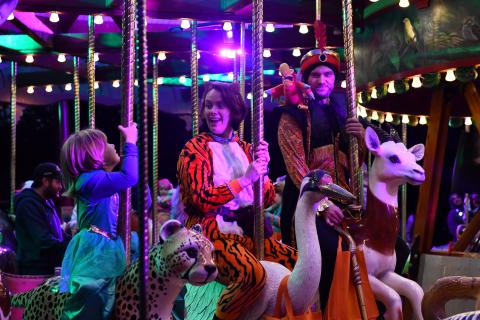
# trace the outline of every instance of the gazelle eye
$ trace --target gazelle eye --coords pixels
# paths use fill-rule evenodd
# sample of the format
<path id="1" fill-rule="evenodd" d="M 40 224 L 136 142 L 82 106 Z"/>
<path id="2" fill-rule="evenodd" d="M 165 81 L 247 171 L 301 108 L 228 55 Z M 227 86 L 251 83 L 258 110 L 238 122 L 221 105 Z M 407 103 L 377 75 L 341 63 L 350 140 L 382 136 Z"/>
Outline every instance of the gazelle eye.
<path id="1" fill-rule="evenodd" d="M 391 163 L 396 164 L 400 163 L 401 162 L 397 155 L 393 155 L 388 158 Z"/>
<path id="2" fill-rule="evenodd" d="M 197 258 L 198 253 L 197 249 L 193 248 L 190 248 L 186 250 L 187 255 L 191 258 Z"/>

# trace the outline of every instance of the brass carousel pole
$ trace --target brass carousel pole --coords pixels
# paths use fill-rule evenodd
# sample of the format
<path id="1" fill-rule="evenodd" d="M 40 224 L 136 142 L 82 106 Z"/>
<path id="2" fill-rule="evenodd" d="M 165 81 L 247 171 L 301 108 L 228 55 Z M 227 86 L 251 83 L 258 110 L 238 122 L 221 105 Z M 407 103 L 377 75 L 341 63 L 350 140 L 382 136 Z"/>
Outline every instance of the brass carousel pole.
<path id="1" fill-rule="evenodd" d="M 136 9 L 135 4 L 135 0 L 124 0 L 124 5 L 122 21 L 122 41 L 121 74 L 122 89 L 121 114 L 121 122 L 123 126 L 130 126 L 133 122 L 133 104 L 134 94 L 133 90 L 134 82 L 135 50 L 135 15 Z M 123 241 L 125 248 L 127 265 L 130 264 L 130 225 L 131 203 L 131 190 L 129 188 L 121 194 L 121 200 L 118 224 L 118 232 Z M 122 137 L 121 144 L 121 151 L 123 154 L 123 148 L 124 140 Z"/>
<path id="2" fill-rule="evenodd" d="M 16 78 L 17 76 L 17 63 L 13 61 L 11 63 L 11 85 L 10 108 L 11 137 L 10 166 L 10 214 L 14 215 L 14 200 L 16 183 L 16 112 L 17 90 Z"/>
<path id="3" fill-rule="evenodd" d="M 79 73 L 79 57 L 73 57 L 74 70 L 73 75 L 74 97 L 74 131 L 75 133 L 79 131 L 80 131 L 80 94 Z"/>
<path id="4" fill-rule="evenodd" d="M 191 84 L 192 108 L 191 112 L 192 116 L 192 136 L 196 136 L 199 132 L 199 106 L 198 83 L 198 76 L 197 41 L 197 21 L 193 20 L 191 24 L 191 79 L 192 83 Z"/>
<path id="5" fill-rule="evenodd" d="M 245 100 L 245 77 L 246 65 L 245 42 L 245 23 L 241 21 L 240 26 L 240 49 L 241 51 L 239 69 L 239 73 L 240 81 L 239 79 L 240 87 L 240 95 L 241 93 L 243 99 Z M 245 130 L 244 126 L 244 122 L 243 120 L 240 124 L 239 129 L 239 138 L 244 141 L 244 136 Z"/>
<path id="6" fill-rule="evenodd" d="M 88 69 L 88 83 L 89 95 L 88 102 L 89 128 L 95 128 L 95 63 L 94 59 L 95 49 L 95 34 L 94 19 L 93 15 L 88 15 L 88 55 L 87 59 Z"/>
<path id="7" fill-rule="evenodd" d="M 157 226 L 158 214 L 157 200 L 158 194 L 158 125 L 159 127 L 158 118 L 158 61 L 156 56 L 154 54 L 152 61 L 153 68 L 152 77 L 153 81 L 152 82 L 152 171 L 151 169 L 152 177 L 152 214 L 153 220 L 152 241 L 152 245 L 158 241 L 158 230 Z"/>
<path id="8" fill-rule="evenodd" d="M 253 150 L 257 149 L 256 148 L 263 139 L 264 130 L 263 115 L 263 94 L 264 90 L 263 85 L 263 0 L 253 0 L 252 33 L 252 48 L 253 70 L 252 83 L 253 93 L 252 134 Z M 264 258 L 264 220 L 263 203 L 264 181 L 263 176 L 254 184 L 254 203 L 255 217 L 254 221 L 255 225 L 254 233 L 256 254 L 257 258 L 261 260 Z"/>
<path id="9" fill-rule="evenodd" d="M 401 236 L 404 241 L 406 241 L 406 233 L 407 211 L 407 184 L 403 184 L 400 191 L 401 193 L 401 211 L 402 219 L 401 217 L 402 228 L 402 232 Z M 401 130 L 402 137 L 402 141 L 405 146 L 407 146 L 407 124 L 403 123 L 402 124 L 402 132 Z"/>

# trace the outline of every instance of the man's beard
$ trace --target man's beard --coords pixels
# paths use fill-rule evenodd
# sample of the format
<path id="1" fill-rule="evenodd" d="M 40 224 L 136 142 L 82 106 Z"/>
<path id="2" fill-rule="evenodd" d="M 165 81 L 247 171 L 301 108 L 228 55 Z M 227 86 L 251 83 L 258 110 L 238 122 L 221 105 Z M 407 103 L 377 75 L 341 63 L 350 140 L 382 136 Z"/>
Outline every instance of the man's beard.
<path id="1" fill-rule="evenodd" d="M 58 193 L 60 193 L 56 191 L 56 189 L 51 186 L 48 186 L 44 193 L 45 193 L 45 198 L 50 199 L 56 199 L 59 197 Z"/>

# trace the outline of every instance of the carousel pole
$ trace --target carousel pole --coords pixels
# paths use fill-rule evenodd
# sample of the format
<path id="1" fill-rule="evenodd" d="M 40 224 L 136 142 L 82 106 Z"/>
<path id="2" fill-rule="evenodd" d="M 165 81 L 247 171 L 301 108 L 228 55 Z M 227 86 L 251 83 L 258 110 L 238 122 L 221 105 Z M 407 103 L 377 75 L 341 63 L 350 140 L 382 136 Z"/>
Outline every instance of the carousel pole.
<path id="1" fill-rule="evenodd" d="M 89 128 L 95 128 L 95 63 L 94 59 L 95 47 L 95 34 L 94 19 L 93 15 L 88 15 L 88 55 L 87 59 L 88 69 L 87 71 L 88 75 L 88 85 L 89 93 L 88 104 L 88 108 Z"/>
<path id="2" fill-rule="evenodd" d="M 252 134 L 253 150 L 257 149 L 256 148 L 263 139 L 264 130 L 263 115 L 263 94 L 264 90 L 263 85 L 263 0 L 253 0 L 252 32 L 253 38 L 252 37 L 253 77 L 252 83 L 253 91 Z M 254 203 L 255 217 L 254 221 L 255 225 L 254 232 L 256 255 L 259 260 L 264 259 L 264 218 L 263 205 L 264 179 L 262 175 L 259 180 L 254 185 Z"/>
<path id="3" fill-rule="evenodd" d="M 124 0 L 124 5 L 122 21 L 122 37 L 123 41 L 122 45 L 121 70 L 121 79 L 122 83 L 121 120 L 122 125 L 126 127 L 133 123 L 133 101 L 134 95 L 133 91 L 134 81 L 135 49 L 135 0 Z M 130 263 L 130 225 L 131 203 L 131 189 L 128 189 L 121 194 L 121 199 L 118 226 L 119 234 L 123 241 L 125 248 L 127 266 Z M 123 152 L 124 137 L 121 140 L 121 152 Z"/>
<path id="4" fill-rule="evenodd" d="M 17 90 L 16 78 L 17 76 L 17 63 L 13 61 L 11 63 L 11 85 L 10 108 L 11 137 L 10 166 L 10 214 L 14 215 L 14 202 L 16 182 L 16 112 Z"/>
<path id="5" fill-rule="evenodd" d="M 407 211 L 407 184 L 403 184 L 400 191 L 401 193 L 401 211 L 402 219 L 401 221 L 402 225 L 402 229 L 401 227 L 402 232 L 401 236 L 404 241 L 406 241 L 406 233 Z M 407 124 L 403 123 L 402 124 L 402 141 L 405 146 L 407 146 Z"/>
<path id="6" fill-rule="evenodd" d="M 240 93 L 244 101 L 245 99 L 245 75 L 246 65 L 245 42 L 245 23 L 241 21 L 240 26 L 240 49 L 241 51 L 239 69 L 239 73 L 240 81 L 239 79 L 240 87 Z M 239 136 L 240 140 L 244 140 L 245 130 L 244 125 L 245 125 L 243 120 L 240 124 L 239 129 Z"/>
<path id="7" fill-rule="evenodd" d="M 75 133 L 79 131 L 80 131 L 80 94 L 79 73 L 79 57 L 74 56 L 76 57 L 73 57 L 74 71 L 73 75 L 74 97 L 74 129 Z"/>
<path id="8" fill-rule="evenodd" d="M 153 208 L 152 213 L 153 220 L 152 241 L 152 245 L 158 241 L 158 230 L 157 226 L 158 214 L 157 200 L 158 194 L 158 125 L 159 127 L 158 118 L 158 63 L 157 58 L 154 54 L 152 61 L 153 70 L 152 75 L 152 144 L 152 171 L 151 169 L 152 177 L 152 204 Z"/>
<path id="9" fill-rule="evenodd" d="M 191 75 L 192 85 L 191 83 L 192 108 L 191 112 L 192 118 L 192 136 L 198 135 L 199 131 L 199 105 L 198 82 L 198 76 L 197 41 L 197 21 L 193 20 L 191 24 Z"/>
<path id="10" fill-rule="evenodd" d="M 140 319 L 147 319 L 148 312 L 147 297 L 148 290 L 147 286 L 148 278 L 148 209 L 147 205 L 149 196 L 148 189 L 148 174 L 149 170 L 148 161 L 148 57 L 147 38 L 146 21 L 147 17 L 146 12 L 146 0 L 138 0 L 137 4 L 138 44 L 139 51 L 138 54 L 138 70 L 139 84 L 138 88 L 139 96 L 139 102 L 136 115 L 137 122 L 139 126 L 139 167 L 138 204 L 137 211 L 139 215 L 140 242 L 139 281 L 139 311 Z"/>

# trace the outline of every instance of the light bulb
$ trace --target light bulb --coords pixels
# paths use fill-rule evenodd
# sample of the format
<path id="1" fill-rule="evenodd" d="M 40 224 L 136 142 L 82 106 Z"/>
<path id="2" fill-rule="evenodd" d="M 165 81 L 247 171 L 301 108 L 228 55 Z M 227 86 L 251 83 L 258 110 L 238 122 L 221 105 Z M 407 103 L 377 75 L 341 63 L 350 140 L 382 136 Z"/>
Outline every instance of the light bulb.
<path id="1" fill-rule="evenodd" d="M 94 24 L 100 25 L 103 24 L 104 20 L 103 22 L 103 16 L 101 15 L 95 15 L 94 18 Z"/>
<path id="2" fill-rule="evenodd" d="M 419 123 L 419 124 L 423 125 L 427 124 L 427 121 L 426 116 L 420 116 Z"/>
<path id="3" fill-rule="evenodd" d="M 399 6 L 403 8 L 409 7 L 410 3 L 409 4 L 409 0 L 400 0 L 399 2 Z"/>
<path id="4" fill-rule="evenodd" d="M 247 95 L 247 99 L 250 100 L 252 99 L 252 93 L 249 92 Z"/>
<path id="5" fill-rule="evenodd" d="M 72 84 L 71 83 L 67 83 L 64 88 L 65 88 L 65 91 L 71 91 L 72 89 Z"/>
<path id="6" fill-rule="evenodd" d="M 32 63 L 34 62 L 34 58 L 33 55 L 27 55 L 25 61 L 28 63 Z"/>
<path id="7" fill-rule="evenodd" d="M 465 120 L 464 124 L 467 126 L 469 126 L 473 124 L 471 117 L 466 117 Z"/>
<path id="8" fill-rule="evenodd" d="M 374 86 L 371 93 L 371 98 L 376 99 L 378 98 L 377 94 L 377 90 Z"/>
<path id="9" fill-rule="evenodd" d="M 48 84 L 50 85 L 46 85 L 45 90 L 45 91 L 49 93 L 53 91 L 53 89 L 52 85 Z"/>
<path id="10" fill-rule="evenodd" d="M 358 109 L 357 114 L 362 117 L 365 118 L 368 116 L 366 108 L 362 106 L 359 106 Z"/>
<path id="11" fill-rule="evenodd" d="M 409 119 L 408 115 L 403 115 L 402 118 L 402 122 L 403 124 L 407 124 L 409 123 Z"/>
<path id="12" fill-rule="evenodd" d="M 162 77 L 158 77 L 157 80 L 157 85 L 162 85 L 164 82 L 164 78 Z"/>
<path id="13" fill-rule="evenodd" d="M 363 100 L 362 95 L 360 92 L 358 95 L 358 102 L 361 104 L 363 104 Z"/>
<path id="14" fill-rule="evenodd" d="M 183 75 L 179 77 L 179 82 L 183 84 L 186 82 L 186 76 Z"/>
<path id="15" fill-rule="evenodd" d="M 95 62 L 99 61 L 99 53 L 95 52 L 94 55 L 94 60 Z"/>
<path id="16" fill-rule="evenodd" d="M 201 58 L 201 56 L 200 51 L 197 51 L 197 60 Z"/>
<path id="17" fill-rule="evenodd" d="M 33 94 L 35 90 L 34 91 L 34 86 L 29 86 L 27 89 L 27 93 L 29 94 Z"/>
<path id="18" fill-rule="evenodd" d="M 234 77 L 234 76 L 233 72 L 229 72 L 227 76 L 228 80 L 233 81 Z"/>
<path id="19" fill-rule="evenodd" d="M 204 74 L 202 78 L 204 82 L 206 82 L 210 81 L 210 75 L 208 74 Z"/>
<path id="20" fill-rule="evenodd" d="M 266 32 L 274 32 L 275 30 L 274 24 L 272 23 L 267 23 L 265 29 Z"/>
<path id="21" fill-rule="evenodd" d="M 301 52 L 299 48 L 295 48 L 294 50 L 293 48 L 292 55 L 295 57 L 299 57 L 301 54 Z"/>
<path id="22" fill-rule="evenodd" d="M 233 39 L 233 31 L 229 30 L 231 31 L 227 31 L 227 38 L 231 39 L 232 37 Z"/>
<path id="23" fill-rule="evenodd" d="M 166 53 L 162 51 L 158 53 L 158 60 L 162 61 L 166 60 Z"/>
<path id="24" fill-rule="evenodd" d="M 263 93 L 263 98 L 267 98 L 268 96 L 267 92 L 265 90 Z"/>
<path id="25" fill-rule="evenodd" d="M 309 30 L 308 31 L 308 26 L 305 24 L 301 24 L 299 28 L 299 32 L 302 34 L 307 34 Z"/>
<path id="26" fill-rule="evenodd" d="M 448 69 L 446 75 L 445 80 L 449 82 L 452 82 L 456 80 L 455 73 L 454 74 L 454 69 Z"/>
<path id="27" fill-rule="evenodd" d="M 371 2 L 378 2 L 380 0 L 368 0 Z"/>
<path id="28" fill-rule="evenodd" d="M 55 23 L 59 22 L 60 18 L 59 20 L 59 16 L 57 12 L 51 12 L 49 19 L 50 22 Z"/>
<path id="29" fill-rule="evenodd" d="M 346 88 L 346 80 L 342 80 L 344 81 L 341 81 L 341 86 L 342 88 Z"/>
<path id="30" fill-rule="evenodd" d="M 15 17 L 13 13 L 14 12 L 10 13 L 10 14 L 7 18 L 8 21 L 12 21 Z"/>
<path id="31" fill-rule="evenodd" d="M 225 21 L 227 22 L 224 22 L 223 26 L 223 30 L 226 31 L 231 31 L 233 29 L 232 24 L 230 21 Z"/>
<path id="32" fill-rule="evenodd" d="M 372 115 L 371 119 L 374 120 L 378 121 L 379 120 L 379 116 L 377 111 L 373 111 L 372 114 Z"/>
<path id="33" fill-rule="evenodd" d="M 66 61 L 66 57 L 65 54 L 61 53 L 58 55 L 57 61 L 61 63 L 65 62 Z"/>
<path id="34" fill-rule="evenodd" d="M 393 93 L 397 92 L 395 90 L 394 81 L 392 81 L 388 83 L 388 87 L 387 90 L 389 93 Z"/>
<path id="35" fill-rule="evenodd" d="M 393 121 L 393 117 L 391 113 L 386 113 L 385 121 L 387 122 L 391 122 Z"/>
<path id="36" fill-rule="evenodd" d="M 116 88 L 120 87 L 120 81 L 118 80 L 114 80 L 112 83 L 112 87 Z"/>
<path id="37" fill-rule="evenodd" d="M 415 88 L 420 88 L 422 85 L 422 83 L 419 75 L 417 75 L 413 77 L 412 83 L 412 87 Z"/>
<path id="38" fill-rule="evenodd" d="M 138 79 L 135 79 L 134 82 L 134 86 L 137 86 L 137 88 L 139 84 Z"/>
<path id="39" fill-rule="evenodd" d="M 271 51 L 268 49 L 264 49 L 263 53 L 263 57 L 266 58 L 272 57 L 271 56 Z"/>
<path id="40" fill-rule="evenodd" d="M 2 63 L 2 57 L 0 55 L 0 63 Z"/>
<path id="41" fill-rule="evenodd" d="M 186 19 L 181 19 L 181 22 L 180 27 L 183 29 L 189 29 L 190 27 L 190 20 Z"/>
<path id="42" fill-rule="evenodd" d="M 94 83 L 94 89 L 98 89 L 99 87 L 99 83 L 100 82 L 96 81 Z"/>

